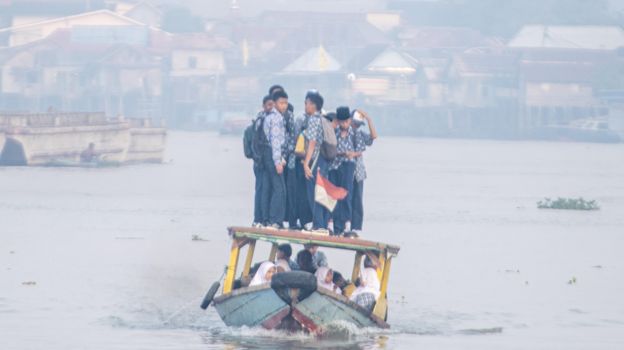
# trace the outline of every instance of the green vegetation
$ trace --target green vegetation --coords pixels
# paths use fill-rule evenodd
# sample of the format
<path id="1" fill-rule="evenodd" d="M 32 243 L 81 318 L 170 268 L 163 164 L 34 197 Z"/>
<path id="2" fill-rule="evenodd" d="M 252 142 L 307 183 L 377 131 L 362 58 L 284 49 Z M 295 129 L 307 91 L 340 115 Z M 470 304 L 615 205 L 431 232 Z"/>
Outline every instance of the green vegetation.
<path id="1" fill-rule="evenodd" d="M 546 198 L 536 203 L 539 209 L 553 209 L 576 210 L 599 210 L 600 208 L 595 200 L 587 201 L 581 197 L 577 199 L 573 198 L 562 198 L 560 197 L 555 200 L 551 200 L 550 198 Z"/>

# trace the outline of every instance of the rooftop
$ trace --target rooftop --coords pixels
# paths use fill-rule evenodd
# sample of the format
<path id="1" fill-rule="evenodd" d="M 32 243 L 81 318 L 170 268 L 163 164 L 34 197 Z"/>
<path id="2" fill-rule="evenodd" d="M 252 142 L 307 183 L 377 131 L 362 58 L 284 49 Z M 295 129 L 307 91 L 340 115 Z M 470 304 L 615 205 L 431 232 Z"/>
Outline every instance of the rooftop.
<path id="1" fill-rule="evenodd" d="M 536 25 L 529 25 L 523 27 L 508 44 L 509 47 L 520 48 L 557 48 L 578 49 L 601 50 L 613 50 L 624 46 L 624 31 L 620 28 L 616 26 L 558 26 Z"/>
<path id="2" fill-rule="evenodd" d="M 305 233 L 300 231 L 279 230 L 243 227 L 228 227 L 229 234 L 235 238 L 247 238 L 266 241 L 274 243 L 281 242 L 285 242 L 297 244 L 311 244 L 323 247 L 357 251 L 373 251 L 377 252 L 385 250 L 394 255 L 398 254 L 400 248 L 399 246 L 365 240 L 361 239 L 348 238 L 337 236 L 328 236 L 309 233 Z"/>

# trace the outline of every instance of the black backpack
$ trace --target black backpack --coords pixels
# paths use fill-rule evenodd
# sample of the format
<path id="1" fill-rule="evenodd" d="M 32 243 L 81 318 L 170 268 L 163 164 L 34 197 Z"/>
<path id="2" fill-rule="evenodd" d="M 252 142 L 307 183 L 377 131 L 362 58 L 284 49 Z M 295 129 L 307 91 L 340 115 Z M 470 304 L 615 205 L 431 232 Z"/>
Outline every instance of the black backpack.
<path id="1" fill-rule="evenodd" d="M 264 131 L 264 123 L 266 116 L 262 116 L 257 118 L 251 126 L 252 127 L 251 148 L 252 157 L 257 164 L 261 164 L 262 158 L 263 149 L 269 145 L 268 139 Z"/>
<path id="2" fill-rule="evenodd" d="M 251 159 L 253 159 L 253 144 L 252 146 L 254 131 L 254 121 L 252 121 L 252 123 L 244 130 L 243 141 L 244 154 L 246 158 Z"/>

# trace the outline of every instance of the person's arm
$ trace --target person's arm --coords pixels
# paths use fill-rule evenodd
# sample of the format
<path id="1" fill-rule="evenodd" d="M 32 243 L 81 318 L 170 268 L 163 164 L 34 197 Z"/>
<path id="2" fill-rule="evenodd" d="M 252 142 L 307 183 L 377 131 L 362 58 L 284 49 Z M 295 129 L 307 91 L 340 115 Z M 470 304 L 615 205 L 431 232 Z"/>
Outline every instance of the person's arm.
<path id="1" fill-rule="evenodd" d="M 273 115 L 268 119 L 269 125 L 269 133 L 268 137 L 271 147 L 272 155 L 272 159 L 276 168 L 277 173 L 280 174 L 283 172 L 282 157 L 282 147 L 283 137 L 280 137 L 280 132 L 284 132 L 280 128 Z"/>
<path id="2" fill-rule="evenodd" d="M 303 165 L 305 176 L 308 179 L 312 178 L 313 176 L 312 172 L 310 168 L 310 163 L 314 150 L 316 146 L 316 140 L 312 139 L 310 139 L 308 144 L 308 148 L 306 152 L 306 156 Z"/>
<path id="3" fill-rule="evenodd" d="M 369 132 L 371 139 L 371 141 L 376 139 L 378 136 L 371 117 L 365 111 L 361 111 L 360 109 L 360 113 L 363 115 L 367 122 L 369 128 Z"/>

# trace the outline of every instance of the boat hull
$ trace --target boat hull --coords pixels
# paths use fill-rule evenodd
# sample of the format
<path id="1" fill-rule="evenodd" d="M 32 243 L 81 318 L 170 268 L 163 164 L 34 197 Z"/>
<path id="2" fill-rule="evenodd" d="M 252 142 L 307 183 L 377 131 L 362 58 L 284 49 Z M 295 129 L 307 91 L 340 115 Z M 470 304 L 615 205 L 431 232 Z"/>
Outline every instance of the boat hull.
<path id="1" fill-rule="evenodd" d="M 321 333 L 331 325 L 337 322 L 347 322 L 362 328 L 366 327 L 389 328 L 388 324 L 343 296 L 327 290 L 318 289 L 303 300 L 299 301 L 295 300 L 288 303 L 281 298 L 278 293 L 267 286 L 244 288 L 215 298 L 214 305 L 225 324 L 229 326 L 239 327 L 243 326 L 252 327 L 262 327 L 268 329 L 281 329 L 291 331 L 298 331 L 303 330 L 312 333 Z"/>
<path id="2" fill-rule="evenodd" d="M 278 327 L 282 320 L 290 314 L 290 306 L 279 297 L 274 290 L 268 286 L 263 286 L 246 288 L 215 298 L 214 305 L 221 318 L 226 325 L 236 327 L 257 327 L 261 326 L 268 329 L 273 329 Z"/>

